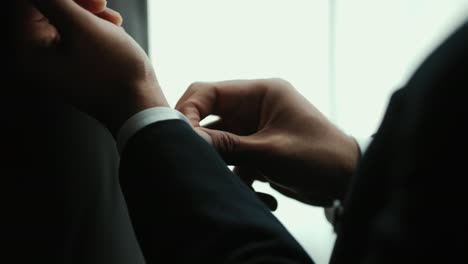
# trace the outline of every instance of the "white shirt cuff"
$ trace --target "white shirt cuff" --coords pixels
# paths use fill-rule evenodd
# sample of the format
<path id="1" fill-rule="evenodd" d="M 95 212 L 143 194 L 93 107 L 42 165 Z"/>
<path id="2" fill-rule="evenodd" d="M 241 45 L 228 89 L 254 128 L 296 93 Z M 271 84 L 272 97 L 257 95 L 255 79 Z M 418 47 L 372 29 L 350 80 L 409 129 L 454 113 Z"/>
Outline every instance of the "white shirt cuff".
<path id="1" fill-rule="evenodd" d="M 134 115 L 124 123 L 118 133 L 117 140 L 117 146 L 120 153 L 122 153 L 129 139 L 133 136 L 140 130 L 151 124 L 158 122 L 170 120 L 183 120 L 191 126 L 190 122 L 183 114 L 176 110 L 168 107 L 155 107 L 140 112 Z"/>

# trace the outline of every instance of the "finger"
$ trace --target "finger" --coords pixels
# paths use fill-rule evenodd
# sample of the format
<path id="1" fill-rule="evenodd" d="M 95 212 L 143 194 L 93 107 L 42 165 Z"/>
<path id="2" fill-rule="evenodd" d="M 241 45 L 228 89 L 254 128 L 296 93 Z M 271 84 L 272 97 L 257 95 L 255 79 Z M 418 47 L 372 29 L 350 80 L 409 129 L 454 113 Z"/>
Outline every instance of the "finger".
<path id="1" fill-rule="evenodd" d="M 186 115 L 192 122 L 194 126 L 198 126 L 200 121 L 208 115 L 218 115 L 222 118 L 226 115 L 234 113 L 244 107 L 248 107 L 250 112 L 258 113 L 265 91 L 260 84 L 261 80 L 240 80 L 236 81 L 228 81 L 213 83 L 196 83 L 191 85 L 176 105 L 176 109 Z"/>
<path id="2" fill-rule="evenodd" d="M 93 23 L 95 23 L 97 18 L 90 12 L 85 9 L 72 0 L 30 0 L 51 22 L 56 27 L 57 27 L 62 37 L 69 37 L 77 35 L 81 32 L 95 26 Z"/>
<path id="3" fill-rule="evenodd" d="M 276 199 L 271 195 L 265 193 L 257 192 L 256 193 L 257 197 L 272 211 L 276 211 L 276 210 L 278 207 L 278 203 Z"/>
<path id="4" fill-rule="evenodd" d="M 187 101 L 187 99 L 197 91 L 201 89 L 207 88 L 211 85 L 209 83 L 195 82 L 197 83 L 192 83 L 184 93 L 180 99 L 178 101 L 175 107 L 176 109 L 181 106 L 181 105 Z"/>
<path id="5" fill-rule="evenodd" d="M 183 114 L 185 115 L 192 125 L 194 127 L 200 127 L 200 121 L 204 118 L 206 117 L 200 112 L 198 108 L 191 105 L 192 106 L 188 106 L 177 109 L 178 110 Z"/>
<path id="6" fill-rule="evenodd" d="M 228 165 L 238 165 L 239 163 L 235 161 L 236 159 L 232 157 L 237 155 L 237 153 L 242 152 L 244 139 L 240 136 L 227 132 L 223 131 L 213 130 L 201 127 L 198 127 L 194 130 L 199 134 L 203 133 L 206 135 L 202 136 L 208 143 L 214 147 L 217 151 L 224 159 Z"/>
<path id="7" fill-rule="evenodd" d="M 333 199 L 319 195 L 315 195 L 310 193 L 305 195 L 306 194 L 300 194 L 288 188 L 272 183 L 270 183 L 270 186 L 275 190 L 284 195 L 288 197 L 296 200 L 303 203 L 315 206 L 328 207 L 330 207 L 333 203 Z"/>
<path id="8" fill-rule="evenodd" d="M 99 13 L 96 13 L 97 16 L 105 20 L 118 26 L 121 26 L 123 21 L 123 19 L 119 12 L 113 10 L 109 8 L 106 8 L 105 10 Z"/>
<path id="9" fill-rule="evenodd" d="M 28 2 L 19 1 L 17 6 L 18 10 L 16 15 L 18 19 L 14 26 L 16 33 L 14 35 L 14 41 L 17 46 L 18 50 L 26 51 L 27 49 L 31 49 L 51 47 L 59 40 L 59 34 L 54 26 L 51 25 L 42 13 L 41 13 Z"/>
<path id="10" fill-rule="evenodd" d="M 238 177 L 240 177 L 243 182 L 249 186 L 251 186 L 255 180 L 256 176 L 256 171 L 255 169 L 238 166 L 236 166 L 233 171 Z"/>
<path id="11" fill-rule="evenodd" d="M 210 145 L 213 146 L 213 144 L 211 136 L 206 132 L 198 127 L 194 127 L 194 131 L 203 139 Z"/>
<path id="12" fill-rule="evenodd" d="M 252 185 L 254 181 L 256 181 L 267 182 L 267 181 L 262 173 L 257 169 L 253 167 L 245 166 L 236 166 L 233 171 L 236 175 L 240 177 L 246 184 Z"/>
<path id="13" fill-rule="evenodd" d="M 244 136 L 254 135 L 257 131 L 258 127 L 257 123 L 248 117 L 233 117 L 226 113 L 225 120 L 217 116 L 218 120 L 215 120 L 211 122 L 203 124 L 204 119 L 200 122 L 200 126 L 204 128 L 209 128 L 207 129 L 215 130 L 226 131 L 237 135 Z M 252 112 L 251 115 L 255 115 Z M 212 116 L 214 115 L 209 115 Z"/>
<path id="14" fill-rule="evenodd" d="M 253 168 L 249 167 L 244 167 L 236 166 L 233 171 L 236 175 L 240 177 L 247 186 L 254 191 L 257 196 L 271 211 L 275 211 L 278 207 L 278 203 L 276 199 L 272 196 L 268 194 L 260 192 L 255 192 L 255 191 L 252 185 L 254 181 L 258 178 L 262 178 L 263 177 L 259 171 Z"/>
<path id="15" fill-rule="evenodd" d="M 213 108 L 212 104 L 214 104 L 216 100 L 216 92 L 212 84 L 206 83 L 195 83 L 189 86 L 189 87 L 177 103 L 175 108 L 186 116 L 190 121 L 194 127 L 200 126 L 200 121 L 206 117 Z M 193 95 L 197 94 L 197 96 Z"/>
<path id="16" fill-rule="evenodd" d="M 258 150 L 259 142 L 260 139 L 255 136 L 240 136 L 228 132 L 208 129 L 202 127 L 198 127 L 194 130 L 212 146 L 216 149 L 218 153 L 228 165 L 232 165 L 236 166 L 241 165 L 249 167 L 250 166 L 255 166 L 252 161 L 258 160 L 261 154 Z M 204 132 L 204 135 L 200 134 Z"/>
<path id="17" fill-rule="evenodd" d="M 218 120 L 208 123 L 202 126 L 205 128 L 211 129 L 214 130 L 223 130 L 225 129 L 224 120 L 222 119 L 218 119 Z"/>
<path id="18" fill-rule="evenodd" d="M 84 8 L 91 12 L 96 14 L 101 13 L 105 11 L 107 5 L 107 1 L 105 0 L 75 0 L 76 4 L 77 3 Z"/>
<path id="19" fill-rule="evenodd" d="M 301 197 L 295 192 L 289 189 L 282 186 L 276 184 L 270 183 L 271 188 L 284 195 L 290 198 L 303 202 L 301 199 Z"/>

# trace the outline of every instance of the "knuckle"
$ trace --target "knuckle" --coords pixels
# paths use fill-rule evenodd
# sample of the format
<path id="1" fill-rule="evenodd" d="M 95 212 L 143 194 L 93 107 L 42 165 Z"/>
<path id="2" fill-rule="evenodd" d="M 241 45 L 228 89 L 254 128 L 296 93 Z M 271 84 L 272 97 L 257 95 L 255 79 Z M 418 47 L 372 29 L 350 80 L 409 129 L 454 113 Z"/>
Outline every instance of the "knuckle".
<path id="1" fill-rule="evenodd" d="M 215 138 L 217 142 L 213 142 L 219 149 L 221 151 L 225 154 L 235 153 L 239 150 L 240 142 L 239 138 L 226 133 L 221 133 L 219 137 Z"/>
<path id="2" fill-rule="evenodd" d="M 286 94 L 284 93 L 289 93 L 295 90 L 295 89 L 291 83 L 283 79 L 279 78 L 270 78 L 272 79 L 267 79 L 262 82 L 260 87 L 263 87 L 269 94 L 274 95 L 280 96 Z"/>
<path id="3" fill-rule="evenodd" d="M 262 80 L 260 84 L 263 86 L 264 86 L 269 89 L 276 90 L 292 89 L 294 88 L 292 84 L 286 80 L 281 78 L 272 78 L 268 79 Z"/>
<path id="4" fill-rule="evenodd" d="M 293 87 L 293 85 L 288 81 L 284 79 L 280 78 L 277 78 L 273 79 L 273 81 L 277 87 L 281 88 L 282 89 L 292 89 Z"/>
<path id="5" fill-rule="evenodd" d="M 190 92 L 196 91 L 200 89 L 204 86 L 204 83 L 202 82 L 193 82 L 195 83 L 190 84 L 188 88 L 188 91 L 192 91 Z"/>
<path id="6" fill-rule="evenodd" d="M 177 106 L 176 107 L 177 110 L 185 115 L 188 115 L 190 113 L 191 109 L 191 108 L 186 102 L 182 104 Z"/>

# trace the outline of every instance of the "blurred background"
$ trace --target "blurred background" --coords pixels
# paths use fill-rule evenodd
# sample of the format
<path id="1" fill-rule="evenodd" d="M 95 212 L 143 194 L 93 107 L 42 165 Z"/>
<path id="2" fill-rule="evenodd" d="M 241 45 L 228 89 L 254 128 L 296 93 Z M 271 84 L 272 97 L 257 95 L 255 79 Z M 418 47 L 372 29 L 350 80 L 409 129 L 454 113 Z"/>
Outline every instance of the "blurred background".
<path id="1" fill-rule="evenodd" d="M 163 89 L 173 107 L 178 99 L 192 82 L 279 77 L 289 81 L 327 116 L 344 131 L 358 138 L 366 138 L 376 131 L 392 92 L 403 85 L 426 56 L 468 17 L 468 0 L 242 0 L 111 0 L 109 4 L 124 14 L 124 26 L 150 54 Z M 331 227 L 325 220 L 322 208 L 303 205 L 280 195 L 263 184 L 255 184 L 256 188 L 273 194 L 279 201 L 279 210 L 274 213 L 286 226 L 318 264 L 328 263 L 335 238 Z"/>

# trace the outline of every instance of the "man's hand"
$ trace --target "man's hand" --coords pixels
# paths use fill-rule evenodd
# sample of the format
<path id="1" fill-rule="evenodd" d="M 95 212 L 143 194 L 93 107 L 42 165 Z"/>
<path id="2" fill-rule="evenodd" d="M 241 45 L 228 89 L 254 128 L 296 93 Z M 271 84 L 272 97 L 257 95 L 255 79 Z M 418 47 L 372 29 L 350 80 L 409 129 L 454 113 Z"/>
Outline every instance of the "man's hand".
<path id="1" fill-rule="evenodd" d="M 47 87 L 46 93 L 63 97 L 69 102 L 98 119 L 114 133 L 118 130 L 125 120 L 137 112 L 151 107 L 168 105 L 158 83 L 150 60 L 138 44 L 120 27 L 102 18 L 113 21 L 111 17 L 113 13 L 107 9 L 102 9 L 101 1 L 82 0 L 77 2 L 98 13 L 98 17 L 72 0 L 31 0 L 57 30 L 60 38 L 51 45 L 37 49 L 20 50 L 18 67 L 27 76 L 33 76 L 33 79 Z"/>
<path id="2" fill-rule="evenodd" d="M 312 205 L 329 206 L 335 199 L 344 197 L 351 176 L 356 168 L 359 157 L 358 147 L 352 138 L 343 133 L 332 124 L 288 83 L 282 80 L 273 79 L 269 80 L 233 81 L 214 83 L 196 83 L 190 86 L 175 107 L 189 118 L 199 134 L 215 147 L 227 162 L 232 165 L 237 165 L 236 172 L 249 183 L 255 180 L 267 180 L 273 188 L 290 197 Z M 208 115 L 218 115 L 220 120 L 205 127 L 200 127 L 200 121 Z"/>

